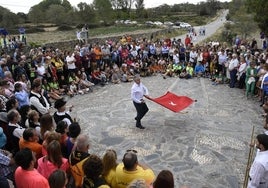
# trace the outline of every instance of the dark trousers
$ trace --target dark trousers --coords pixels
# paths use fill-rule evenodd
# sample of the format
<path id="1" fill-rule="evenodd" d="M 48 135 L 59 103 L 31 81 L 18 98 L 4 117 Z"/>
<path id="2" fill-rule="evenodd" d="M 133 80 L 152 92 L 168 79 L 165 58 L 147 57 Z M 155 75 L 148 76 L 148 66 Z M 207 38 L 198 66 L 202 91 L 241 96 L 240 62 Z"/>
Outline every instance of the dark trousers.
<path id="1" fill-rule="evenodd" d="M 136 126 L 140 126 L 141 124 L 141 120 L 144 116 L 149 110 L 146 104 L 147 103 L 137 103 L 133 101 L 133 103 L 136 109 L 137 113 L 137 115 L 135 119 L 136 119 Z"/>
<path id="2" fill-rule="evenodd" d="M 234 88 L 235 86 L 235 84 L 237 80 L 236 73 L 237 75 L 237 70 L 235 69 L 231 71 L 230 72 L 230 88 Z"/>

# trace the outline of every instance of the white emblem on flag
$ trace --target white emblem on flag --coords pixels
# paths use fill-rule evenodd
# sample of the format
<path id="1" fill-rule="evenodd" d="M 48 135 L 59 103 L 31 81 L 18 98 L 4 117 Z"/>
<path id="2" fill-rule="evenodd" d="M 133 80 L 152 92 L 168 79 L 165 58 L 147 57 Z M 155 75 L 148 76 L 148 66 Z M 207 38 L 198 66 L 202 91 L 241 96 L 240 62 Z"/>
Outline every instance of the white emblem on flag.
<path id="1" fill-rule="evenodd" d="M 172 101 L 168 103 L 171 104 L 169 105 L 175 106 L 178 104 L 172 102 Z"/>

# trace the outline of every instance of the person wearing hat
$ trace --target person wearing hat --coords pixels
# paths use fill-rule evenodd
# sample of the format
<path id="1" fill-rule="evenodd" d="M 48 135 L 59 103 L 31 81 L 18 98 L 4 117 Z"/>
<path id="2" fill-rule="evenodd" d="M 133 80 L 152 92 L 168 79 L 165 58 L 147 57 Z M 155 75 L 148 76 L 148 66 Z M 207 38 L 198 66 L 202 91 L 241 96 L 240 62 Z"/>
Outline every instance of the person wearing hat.
<path id="1" fill-rule="evenodd" d="M 127 150 L 123 157 L 123 163 L 118 164 L 116 168 L 116 171 L 115 176 L 117 184 L 116 188 L 124 188 L 128 186 L 133 180 L 137 179 L 141 179 L 145 180 L 147 186 L 149 187 L 155 178 L 155 175 L 152 169 L 150 169 L 147 165 L 139 163 L 138 160 L 137 155 L 137 151 L 135 150 Z"/>
<path id="2" fill-rule="evenodd" d="M 56 124 L 61 121 L 65 121 L 66 122 L 68 126 L 72 123 L 73 123 L 73 120 L 71 116 L 70 117 L 70 113 L 72 110 L 72 105 L 69 109 L 69 111 L 66 111 L 66 105 L 67 101 L 66 101 L 63 98 L 56 100 L 54 104 L 54 108 L 58 110 L 55 112 L 53 116 Z"/>
<path id="3" fill-rule="evenodd" d="M 264 134 L 258 134 L 256 138 L 256 146 L 259 150 L 257 152 L 256 156 L 252 165 L 249 172 L 249 177 L 248 188 L 267 188 L 268 186 L 268 135 Z"/>

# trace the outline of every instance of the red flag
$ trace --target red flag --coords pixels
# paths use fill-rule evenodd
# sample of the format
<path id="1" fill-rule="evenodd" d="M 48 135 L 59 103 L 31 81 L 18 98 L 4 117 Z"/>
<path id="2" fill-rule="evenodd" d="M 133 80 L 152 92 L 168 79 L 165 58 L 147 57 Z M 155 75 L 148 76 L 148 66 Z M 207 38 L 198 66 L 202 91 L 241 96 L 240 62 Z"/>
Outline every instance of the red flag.
<path id="1" fill-rule="evenodd" d="M 178 96 L 168 91 L 166 94 L 157 98 L 148 98 L 151 100 L 165 107 L 174 112 L 179 112 L 186 108 L 194 102 L 194 100 L 186 96 Z"/>

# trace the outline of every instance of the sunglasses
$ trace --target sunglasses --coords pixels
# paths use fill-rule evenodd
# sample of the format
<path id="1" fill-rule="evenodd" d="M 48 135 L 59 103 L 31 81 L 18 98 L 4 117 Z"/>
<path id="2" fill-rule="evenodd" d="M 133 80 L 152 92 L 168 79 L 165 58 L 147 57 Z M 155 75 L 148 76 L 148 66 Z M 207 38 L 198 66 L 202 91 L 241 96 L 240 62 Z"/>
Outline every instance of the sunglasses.
<path id="1" fill-rule="evenodd" d="M 126 149 L 126 152 L 130 152 L 137 153 L 137 150 L 132 149 L 128 149 L 127 151 Z"/>

